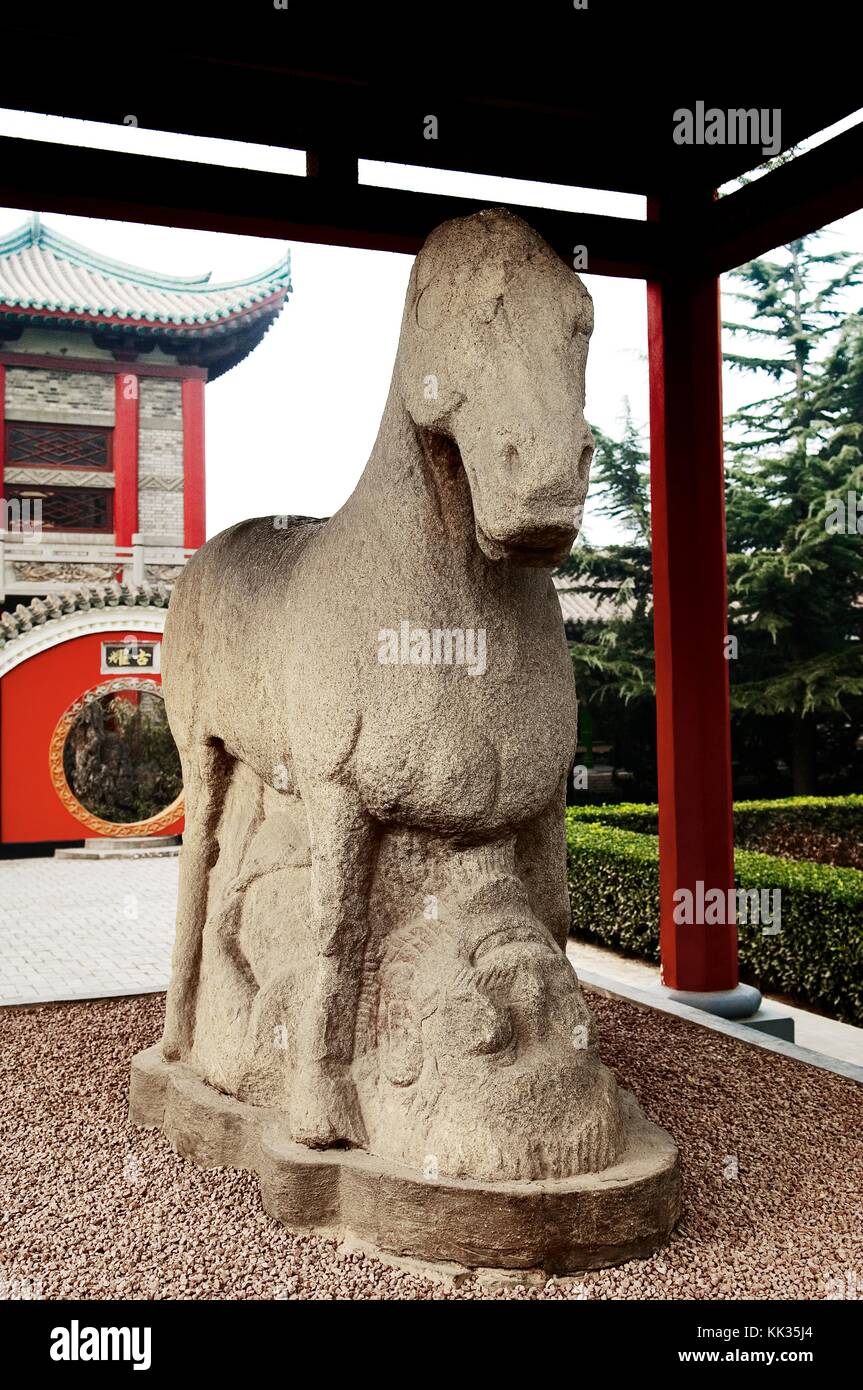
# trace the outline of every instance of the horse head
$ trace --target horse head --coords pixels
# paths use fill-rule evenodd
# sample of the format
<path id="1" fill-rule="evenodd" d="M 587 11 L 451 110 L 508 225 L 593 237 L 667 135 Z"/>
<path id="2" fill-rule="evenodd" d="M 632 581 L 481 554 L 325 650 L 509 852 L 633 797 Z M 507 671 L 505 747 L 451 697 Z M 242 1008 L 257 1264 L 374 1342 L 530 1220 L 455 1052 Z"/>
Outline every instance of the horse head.
<path id="1" fill-rule="evenodd" d="M 520 564 L 554 566 L 568 554 L 579 528 L 594 442 L 584 415 L 585 369 L 593 317 L 592 300 L 579 278 L 523 220 L 500 208 L 443 224 L 431 234 L 416 259 L 409 284 L 396 369 L 405 408 L 418 430 L 450 440 L 458 450 L 470 490 L 477 543 L 490 560 L 510 559 Z"/>

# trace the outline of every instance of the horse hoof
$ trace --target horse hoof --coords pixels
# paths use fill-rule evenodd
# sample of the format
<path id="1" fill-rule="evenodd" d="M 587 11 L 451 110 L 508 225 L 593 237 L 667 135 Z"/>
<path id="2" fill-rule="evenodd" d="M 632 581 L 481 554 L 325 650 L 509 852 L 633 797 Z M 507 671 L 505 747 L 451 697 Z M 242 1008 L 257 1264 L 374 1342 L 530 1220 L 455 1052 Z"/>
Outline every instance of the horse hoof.
<path id="1" fill-rule="evenodd" d="M 294 1099 L 290 1114 L 290 1129 L 292 1138 L 307 1147 L 319 1149 L 342 1146 L 362 1148 L 367 1145 L 367 1136 L 353 1083 L 348 1076 L 334 1077 L 325 1073 L 317 1072 L 307 1078 L 298 1077 L 294 1087 Z"/>

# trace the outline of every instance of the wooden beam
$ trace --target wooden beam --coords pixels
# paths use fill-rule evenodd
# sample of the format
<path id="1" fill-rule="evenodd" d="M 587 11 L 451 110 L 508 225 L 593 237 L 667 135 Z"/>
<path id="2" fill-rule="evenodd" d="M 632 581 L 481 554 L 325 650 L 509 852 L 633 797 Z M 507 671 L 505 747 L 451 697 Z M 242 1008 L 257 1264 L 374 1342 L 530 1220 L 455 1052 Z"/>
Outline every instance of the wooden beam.
<path id="1" fill-rule="evenodd" d="M 863 207 L 863 126 L 856 126 L 717 201 L 708 209 L 704 223 L 689 230 L 704 248 L 704 266 L 717 275 L 815 231 Z"/>
<path id="2" fill-rule="evenodd" d="M 172 379 L 197 379 L 203 381 L 208 379 L 207 368 L 192 366 L 170 366 L 141 362 L 127 363 L 86 358 L 59 357 L 48 354 L 18 353 L 11 351 L 0 351 L 0 369 L 11 367 L 23 367 L 29 369 L 69 370 L 89 373 L 122 375 L 131 372 L 138 377 L 150 377 Z"/>
<path id="3" fill-rule="evenodd" d="M 328 178 L 306 178 L 60 145 L 0 137 L 0 206 L 371 249 L 415 253 L 433 227 L 450 218 L 468 215 L 488 205 L 480 200 L 380 188 Z M 509 205 L 520 214 L 570 263 L 574 246 L 586 246 L 588 272 L 642 278 L 659 269 L 659 230 L 648 222 Z"/>
<path id="4" fill-rule="evenodd" d="M 783 143 L 789 145 L 855 109 L 853 82 L 786 101 L 770 97 L 737 76 L 696 80 L 690 63 L 681 93 L 679 71 L 663 82 L 655 51 L 646 67 L 636 52 L 628 63 L 616 42 L 614 96 L 610 100 L 606 45 L 591 29 L 597 16 L 558 5 L 556 17 L 543 16 L 543 63 L 533 63 L 509 33 L 492 59 L 486 35 L 482 52 L 472 56 L 470 37 L 461 25 L 457 44 L 448 41 L 451 26 L 439 17 L 411 47 L 409 63 L 392 62 L 387 44 L 374 41 L 374 20 L 359 11 L 352 17 L 358 33 L 348 39 L 345 21 L 326 22 L 319 34 L 305 30 L 299 15 L 264 9 L 225 31 L 198 22 L 185 36 L 174 12 L 163 25 L 154 20 L 135 35 L 135 63 L 125 65 L 122 82 L 80 82 L 80 72 L 113 72 L 117 62 L 114 30 L 69 10 L 55 20 L 40 9 L 35 20 L 19 5 L 0 29 L 0 52 L 38 55 L 38 85 L 26 61 L 5 63 L 2 104 L 118 124 L 133 115 L 139 126 L 306 150 L 350 144 L 365 158 L 646 194 L 681 186 L 715 187 L 758 161 L 760 153 L 738 145 L 679 146 L 672 139 L 674 109 L 696 92 L 723 107 L 781 106 Z M 438 116 L 439 138 L 424 139 L 425 115 Z M 573 67 L 573 43 L 578 51 L 577 75 Z M 632 38 L 632 16 L 622 26 Z"/>

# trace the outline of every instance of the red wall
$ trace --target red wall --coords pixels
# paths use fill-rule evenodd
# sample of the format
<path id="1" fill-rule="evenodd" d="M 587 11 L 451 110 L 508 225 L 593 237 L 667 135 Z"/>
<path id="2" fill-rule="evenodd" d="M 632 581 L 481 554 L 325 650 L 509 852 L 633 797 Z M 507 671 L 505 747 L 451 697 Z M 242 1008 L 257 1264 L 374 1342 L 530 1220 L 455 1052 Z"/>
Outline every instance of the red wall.
<path id="1" fill-rule="evenodd" d="M 71 704 L 88 690 L 115 677 L 100 673 L 102 641 L 121 641 L 135 631 L 128 627 L 114 631 L 93 633 L 57 645 L 26 660 L 0 680 L 0 842 L 9 843 L 95 839 L 98 834 L 73 817 L 63 806 L 51 781 L 48 758 L 50 741 L 57 723 Z M 182 819 L 159 833 L 168 835 L 182 832 Z M 143 640 L 159 640 L 158 634 L 140 631 L 133 633 Z M 149 679 L 160 681 L 158 673 L 147 672 Z"/>

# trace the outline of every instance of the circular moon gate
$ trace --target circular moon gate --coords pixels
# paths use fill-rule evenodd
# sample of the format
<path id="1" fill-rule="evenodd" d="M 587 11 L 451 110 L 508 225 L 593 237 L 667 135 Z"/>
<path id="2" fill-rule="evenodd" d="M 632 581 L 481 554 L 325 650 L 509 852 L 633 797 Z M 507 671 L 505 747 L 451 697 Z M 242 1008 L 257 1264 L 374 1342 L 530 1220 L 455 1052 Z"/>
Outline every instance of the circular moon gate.
<path id="1" fill-rule="evenodd" d="M 160 699 L 164 698 L 160 682 L 139 677 L 116 679 L 96 686 L 84 693 L 67 709 L 55 727 L 49 747 L 49 766 L 51 781 L 61 801 L 71 815 L 96 834 L 113 837 L 131 837 L 154 835 L 165 830 L 184 815 L 184 795 L 182 791 L 169 805 L 156 814 L 145 819 L 129 822 L 112 822 L 88 810 L 80 801 L 69 785 L 64 764 L 64 753 L 68 737 L 87 706 L 107 696 L 127 691 L 157 695 Z"/>

